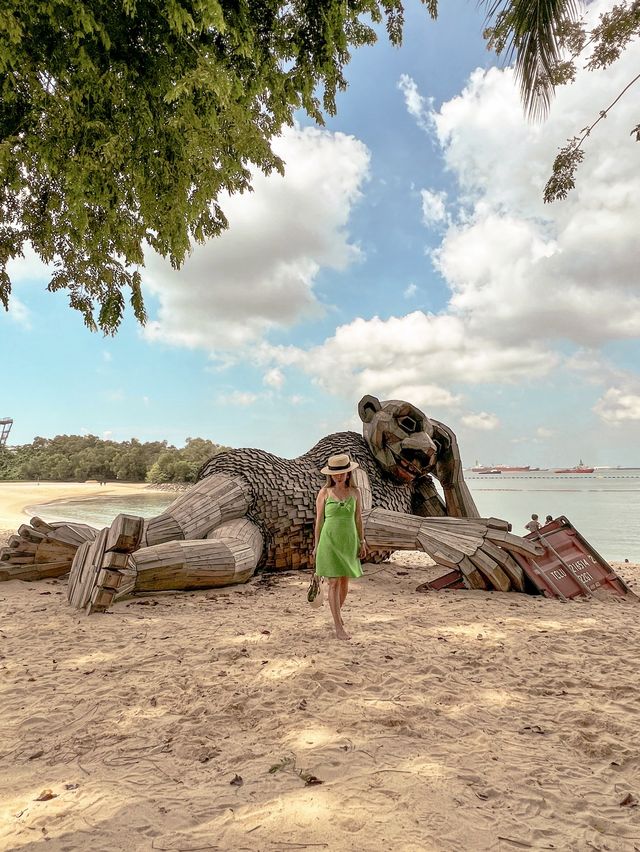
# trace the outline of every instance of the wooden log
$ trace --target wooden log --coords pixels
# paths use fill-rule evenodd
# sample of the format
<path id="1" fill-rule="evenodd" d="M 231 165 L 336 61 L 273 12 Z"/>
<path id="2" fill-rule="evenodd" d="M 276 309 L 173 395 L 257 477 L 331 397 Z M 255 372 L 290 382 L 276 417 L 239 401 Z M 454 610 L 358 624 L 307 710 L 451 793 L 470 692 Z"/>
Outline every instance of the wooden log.
<path id="1" fill-rule="evenodd" d="M 0 563 L 0 580 L 6 580 L 17 579 L 25 581 L 34 581 L 49 578 L 62 577 L 69 572 L 71 564 L 69 561 L 42 563 L 36 565 L 32 564 L 17 565 L 13 566 L 9 563 Z"/>
<path id="2" fill-rule="evenodd" d="M 70 604 L 74 599 L 76 586 L 81 580 L 88 553 L 91 546 L 90 542 L 86 542 L 79 547 L 74 556 L 71 566 L 67 588 L 67 598 Z"/>
<path id="3" fill-rule="evenodd" d="M 7 540 L 8 547 L 21 550 L 21 551 L 35 553 L 38 544 L 29 541 L 17 535 L 13 535 Z"/>
<path id="4" fill-rule="evenodd" d="M 84 609 L 90 601 L 101 566 L 108 534 L 108 528 L 102 529 L 94 542 L 90 544 L 81 567 L 81 575 L 77 577 L 70 602 L 76 609 Z"/>
<path id="5" fill-rule="evenodd" d="M 486 540 L 483 547 L 486 553 L 498 563 L 510 579 L 512 588 L 519 592 L 525 592 L 525 577 L 524 572 L 520 565 L 513 559 L 508 552 L 503 550 L 490 542 Z"/>
<path id="6" fill-rule="evenodd" d="M 195 589 L 222 586 L 245 581 L 253 574 L 256 566 L 255 551 L 251 545 L 231 539 L 223 540 L 208 539 L 165 543 L 136 551 L 131 557 L 132 566 L 136 572 L 135 592 L 171 589 Z"/>
<path id="7" fill-rule="evenodd" d="M 102 567 L 114 570 L 118 570 L 126 568 L 129 560 L 130 554 L 117 552 L 105 552 L 102 562 Z"/>
<path id="8" fill-rule="evenodd" d="M 70 545 L 77 548 L 85 541 L 93 541 L 97 537 L 98 531 L 86 525 L 64 524 L 60 524 L 47 534 L 48 540 Z"/>
<path id="9" fill-rule="evenodd" d="M 463 557 L 458 564 L 457 567 L 462 573 L 465 584 L 469 589 L 478 590 L 485 590 L 489 587 L 483 575 L 471 561 L 468 557 Z"/>
<path id="10" fill-rule="evenodd" d="M 31 517 L 30 523 L 32 527 L 42 532 L 47 533 L 53 531 L 54 527 L 37 516 Z"/>
<path id="11" fill-rule="evenodd" d="M 27 554 L 22 556 L 11 548 L 4 548 L 0 553 L 0 561 L 10 563 L 17 565 L 32 564 L 34 563 L 34 558 L 32 554 Z"/>
<path id="12" fill-rule="evenodd" d="M 114 591 L 118 589 L 122 583 L 123 579 L 123 575 L 118 571 L 110 570 L 103 568 L 98 572 L 97 582 L 96 586 L 101 589 L 105 588 Z"/>
<path id="13" fill-rule="evenodd" d="M 144 521 L 142 517 L 124 514 L 119 514 L 110 527 L 106 541 L 105 550 L 110 552 L 131 553 L 139 546 L 143 531 Z"/>
<path id="14" fill-rule="evenodd" d="M 141 542 L 141 546 L 151 546 L 171 541 L 184 539 L 184 534 L 182 529 L 176 520 L 171 516 L 164 512 L 163 514 L 152 519 L 145 523 L 143 537 Z"/>
<path id="15" fill-rule="evenodd" d="M 26 524 L 22 524 L 18 529 L 18 535 L 30 542 L 37 543 L 41 541 L 46 537 L 44 533 L 34 529 Z"/>
<path id="16" fill-rule="evenodd" d="M 166 513 L 173 517 L 180 527 L 186 540 L 203 538 L 208 532 L 226 521 L 243 517 L 249 508 L 251 500 L 248 486 L 242 478 L 216 474 L 206 478 L 197 483 L 184 494 L 179 497 L 167 508 Z"/>
<path id="17" fill-rule="evenodd" d="M 47 540 L 41 542 L 36 546 L 35 559 L 35 563 L 67 559 L 71 563 L 75 554 L 77 547 Z"/>
<path id="18" fill-rule="evenodd" d="M 469 557 L 471 562 L 473 563 L 488 581 L 493 588 L 498 591 L 506 592 L 511 589 L 511 584 L 509 578 L 499 565 L 490 557 L 480 549 L 473 556 Z"/>
<path id="19" fill-rule="evenodd" d="M 487 539 L 503 547 L 504 549 L 516 552 L 526 556 L 539 556 L 544 555 L 544 548 L 533 542 L 507 532 L 490 528 L 487 532 Z"/>

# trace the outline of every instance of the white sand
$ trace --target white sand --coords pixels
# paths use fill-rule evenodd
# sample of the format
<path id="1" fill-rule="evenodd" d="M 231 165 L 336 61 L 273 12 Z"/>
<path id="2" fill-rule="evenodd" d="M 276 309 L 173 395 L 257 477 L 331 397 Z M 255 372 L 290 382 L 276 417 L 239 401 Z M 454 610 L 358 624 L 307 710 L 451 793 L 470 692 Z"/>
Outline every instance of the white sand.
<path id="1" fill-rule="evenodd" d="M 41 503 L 48 503 L 55 500 L 61 501 L 106 496 L 118 496 L 141 493 L 149 486 L 145 483 L 112 483 L 102 486 L 96 482 L 79 483 L 75 482 L 26 482 L 0 482 L 0 544 L 4 542 L 6 535 L 15 531 L 20 525 L 29 521 L 30 516 L 27 509 Z"/>
<path id="2" fill-rule="evenodd" d="M 354 640 L 344 644 L 332 638 L 327 608 L 311 610 L 304 599 L 309 576 L 298 571 L 254 580 L 247 585 L 216 591 L 159 594 L 118 603 L 110 614 L 87 617 L 67 607 L 64 581 L 0 582 L 0 850 L 128 850 L 331 850 L 421 852 L 540 849 L 628 852 L 640 848 L 640 809 L 620 805 L 629 792 L 639 800 L 640 603 L 628 601 L 562 602 L 520 595 L 463 591 L 415 594 L 417 584 L 440 573 L 420 554 L 399 554 L 393 564 L 366 567 L 366 577 L 354 584 L 344 614 Z M 623 576 L 637 588 L 638 566 L 624 566 Z M 324 783 L 308 787 L 296 769 L 316 776 Z M 56 798 L 34 801 L 46 789 Z"/>

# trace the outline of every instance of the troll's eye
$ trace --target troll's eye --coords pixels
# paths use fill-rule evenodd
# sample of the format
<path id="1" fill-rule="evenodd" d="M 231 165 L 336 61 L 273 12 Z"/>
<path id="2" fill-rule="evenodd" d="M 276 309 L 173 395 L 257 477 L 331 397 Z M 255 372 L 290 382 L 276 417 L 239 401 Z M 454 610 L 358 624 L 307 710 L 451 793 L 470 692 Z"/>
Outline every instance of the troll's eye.
<path id="1" fill-rule="evenodd" d="M 410 416 L 406 415 L 398 419 L 398 424 L 402 430 L 408 434 L 412 434 L 421 430 L 421 423 L 417 420 Z"/>

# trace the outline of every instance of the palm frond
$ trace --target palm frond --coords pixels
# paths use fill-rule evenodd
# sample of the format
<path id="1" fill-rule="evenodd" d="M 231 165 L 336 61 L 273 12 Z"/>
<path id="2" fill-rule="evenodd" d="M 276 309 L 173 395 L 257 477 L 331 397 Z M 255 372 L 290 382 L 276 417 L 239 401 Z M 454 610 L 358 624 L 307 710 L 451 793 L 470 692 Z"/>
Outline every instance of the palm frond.
<path id="1" fill-rule="evenodd" d="M 532 119 L 543 118 L 548 111 L 554 91 L 553 72 L 560 59 L 559 32 L 561 25 L 567 20 L 576 21 L 580 14 L 580 0 L 481 0 L 487 8 L 487 17 L 494 23 L 494 27 L 500 34 L 509 60 L 515 55 L 515 70 L 526 112 Z"/>

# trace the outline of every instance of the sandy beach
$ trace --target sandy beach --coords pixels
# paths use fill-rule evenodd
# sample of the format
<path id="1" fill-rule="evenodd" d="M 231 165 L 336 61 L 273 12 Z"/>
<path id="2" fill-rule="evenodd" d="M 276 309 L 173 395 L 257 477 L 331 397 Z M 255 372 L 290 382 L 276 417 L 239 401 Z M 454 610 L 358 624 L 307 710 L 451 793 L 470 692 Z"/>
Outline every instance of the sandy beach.
<path id="1" fill-rule="evenodd" d="M 392 850 L 396 852 L 546 849 L 640 851 L 640 754 L 638 661 L 640 654 L 640 602 L 620 599 L 567 603 L 522 595 L 460 591 L 420 594 L 415 587 L 440 573 L 422 554 L 404 553 L 382 566 L 365 566 L 365 578 L 353 584 L 344 615 L 353 641 L 340 643 L 331 636 L 329 609 L 310 610 L 305 597 L 309 575 L 298 571 L 257 577 L 244 586 L 190 593 L 164 593 L 120 601 L 109 614 L 86 617 L 66 606 L 65 580 L 0 583 L 0 686 L 3 710 L 0 722 L 0 850 L 190 850 Z M 0 528 L 21 514 L 18 493 L 0 508 Z M 619 573 L 638 592 L 639 566 L 623 565 Z M 56 499 L 42 484 L 42 500 Z"/>
<path id="2" fill-rule="evenodd" d="M 44 481 L 40 483 L 29 481 L 23 482 L 0 482 L 0 546 L 4 543 L 7 536 L 15 531 L 20 525 L 29 521 L 28 508 L 43 503 L 107 496 L 117 496 L 140 493 L 149 487 L 147 483 L 109 483 L 101 486 L 98 482 L 52 482 Z"/>

